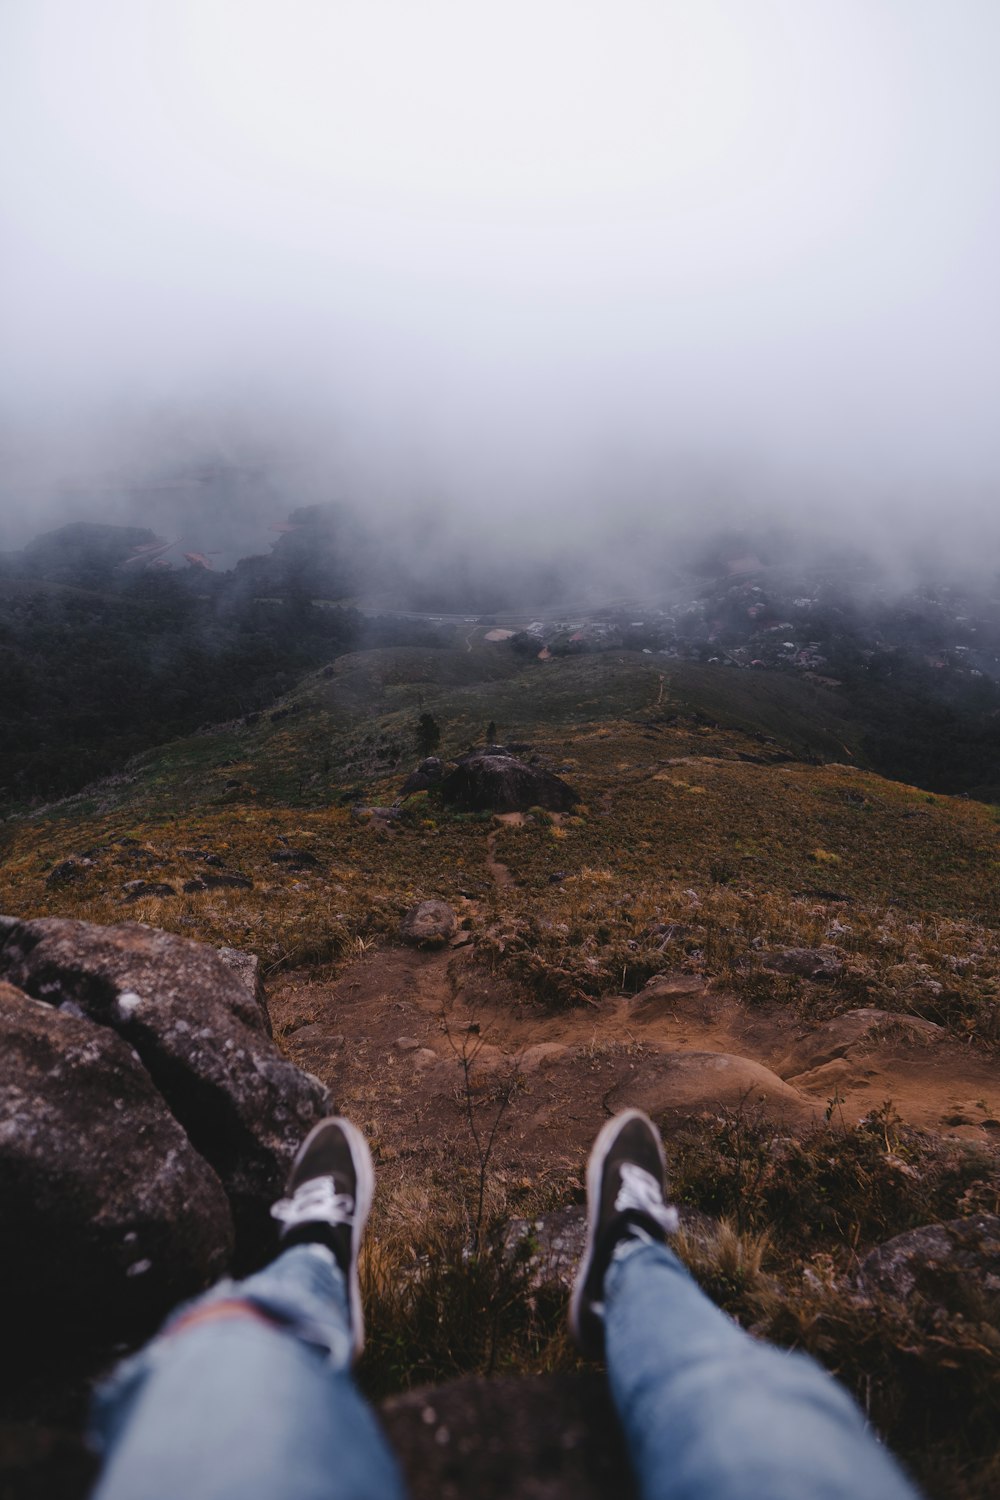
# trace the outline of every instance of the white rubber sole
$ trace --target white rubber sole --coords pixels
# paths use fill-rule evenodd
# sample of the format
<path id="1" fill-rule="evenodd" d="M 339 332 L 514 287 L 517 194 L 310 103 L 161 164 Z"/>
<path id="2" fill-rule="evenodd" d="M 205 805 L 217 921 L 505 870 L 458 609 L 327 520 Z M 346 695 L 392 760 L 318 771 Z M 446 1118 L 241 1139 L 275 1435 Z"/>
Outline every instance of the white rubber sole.
<path id="1" fill-rule="evenodd" d="M 588 1216 L 587 1233 L 584 1250 L 571 1293 L 568 1322 L 572 1336 L 582 1348 L 587 1344 L 581 1329 L 581 1314 L 585 1287 L 590 1273 L 595 1247 L 597 1221 L 604 1164 L 613 1144 L 623 1127 L 632 1119 L 640 1119 L 649 1125 L 656 1142 L 662 1171 L 666 1177 L 666 1160 L 659 1132 L 645 1113 L 639 1109 L 631 1108 L 621 1112 L 606 1122 L 596 1137 L 588 1159 L 586 1179 Z"/>

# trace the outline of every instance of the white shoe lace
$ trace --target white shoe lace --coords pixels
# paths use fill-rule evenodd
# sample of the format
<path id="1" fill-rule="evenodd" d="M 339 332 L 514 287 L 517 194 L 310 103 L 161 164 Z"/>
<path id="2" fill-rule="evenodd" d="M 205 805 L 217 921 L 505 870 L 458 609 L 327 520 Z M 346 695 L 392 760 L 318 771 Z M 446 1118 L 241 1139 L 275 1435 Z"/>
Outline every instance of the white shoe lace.
<path id="1" fill-rule="evenodd" d="M 303 1183 L 291 1197 L 280 1200 L 271 1207 L 270 1214 L 289 1229 L 305 1223 L 324 1222 L 332 1226 L 342 1224 L 352 1224 L 355 1207 L 355 1199 L 350 1193 L 338 1192 L 333 1177 L 323 1176 L 310 1179 Z"/>
<path id="2" fill-rule="evenodd" d="M 625 1162 L 620 1168 L 621 1186 L 614 1204 L 616 1212 L 637 1211 L 652 1219 L 667 1233 L 675 1233 L 680 1225 L 677 1208 L 663 1204 L 661 1186 L 653 1175 L 635 1163 Z"/>

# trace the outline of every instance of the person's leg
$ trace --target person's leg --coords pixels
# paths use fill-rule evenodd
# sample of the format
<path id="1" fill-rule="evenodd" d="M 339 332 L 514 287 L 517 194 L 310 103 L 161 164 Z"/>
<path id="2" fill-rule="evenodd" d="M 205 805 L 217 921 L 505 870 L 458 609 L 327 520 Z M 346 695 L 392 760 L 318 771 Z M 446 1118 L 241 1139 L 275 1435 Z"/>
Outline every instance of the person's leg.
<path id="1" fill-rule="evenodd" d="M 781 1351 L 754 1340 L 711 1303 L 666 1245 L 632 1240 L 622 1243 L 605 1276 L 605 1349 L 611 1388 L 644 1500 L 826 1500 L 913 1500 L 914 1493 L 888 1454 L 865 1429 L 861 1414 L 845 1390 L 810 1358 Z"/>
<path id="2" fill-rule="evenodd" d="M 874 1439 L 847 1393 L 810 1358 L 777 1350 L 751 1338 L 708 1300 L 664 1242 L 670 1212 L 662 1202 L 662 1147 L 652 1124 L 637 1112 L 627 1112 L 602 1130 L 587 1175 L 592 1218 L 588 1248 L 574 1295 L 572 1326 L 586 1347 L 603 1341 L 612 1394 L 644 1500 L 911 1500 L 915 1493 L 885 1450 Z"/>
<path id="3" fill-rule="evenodd" d="M 294 1167 L 289 1198 L 279 1207 L 288 1246 L 270 1266 L 241 1283 L 226 1282 L 174 1317 L 160 1336 L 124 1365 L 97 1399 L 92 1432 L 105 1460 L 93 1500 L 306 1500 L 401 1500 L 403 1488 L 395 1462 L 373 1417 L 348 1373 L 362 1339 L 357 1283 L 357 1250 L 371 1195 L 371 1168 L 363 1138 L 344 1122 L 328 1122 L 309 1138 Z M 318 1159 L 329 1185 L 312 1175 Z"/>

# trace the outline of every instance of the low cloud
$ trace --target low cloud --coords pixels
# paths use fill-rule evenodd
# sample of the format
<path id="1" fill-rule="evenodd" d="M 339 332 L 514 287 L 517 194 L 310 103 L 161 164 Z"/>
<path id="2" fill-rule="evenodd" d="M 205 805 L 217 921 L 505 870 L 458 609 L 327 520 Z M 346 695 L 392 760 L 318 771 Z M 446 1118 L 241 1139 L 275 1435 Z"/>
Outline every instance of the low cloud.
<path id="1" fill-rule="evenodd" d="M 717 525 L 754 527 L 776 519 L 821 542 L 847 534 L 887 557 L 930 552 L 971 568 L 989 557 L 1000 474 L 997 430 L 1000 111 L 993 78 L 1000 14 L 990 0 L 963 0 L 946 11 L 927 0 L 851 1 L 824 9 L 796 4 L 512 3 L 496 10 L 443 1 L 326 5 L 309 0 L 181 0 L 168 4 L 10 0 L 0 24 L 3 176 L 0 546 L 17 547 L 42 526 L 76 518 L 137 521 L 225 563 L 268 544 L 272 526 L 298 505 L 342 500 L 386 538 L 432 565 L 430 536 L 502 556 L 566 554 L 626 573 L 648 574 L 659 540 Z"/>

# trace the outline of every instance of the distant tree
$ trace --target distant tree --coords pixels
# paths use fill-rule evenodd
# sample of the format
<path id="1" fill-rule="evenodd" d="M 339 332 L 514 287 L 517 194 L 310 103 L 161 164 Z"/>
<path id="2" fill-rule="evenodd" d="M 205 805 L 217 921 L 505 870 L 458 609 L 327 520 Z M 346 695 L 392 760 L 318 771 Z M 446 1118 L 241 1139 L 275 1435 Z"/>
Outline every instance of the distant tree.
<path id="1" fill-rule="evenodd" d="M 441 738 L 441 729 L 430 712 L 425 712 L 420 715 L 416 728 L 416 737 L 419 753 L 423 756 L 431 756 L 439 746 Z"/>
<path id="2" fill-rule="evenodd" d="M 495 721 L 491 720 L 488 725 L 486 731 L 486 744 L 492 745 L 497 743 L 497 727 Z"/>

